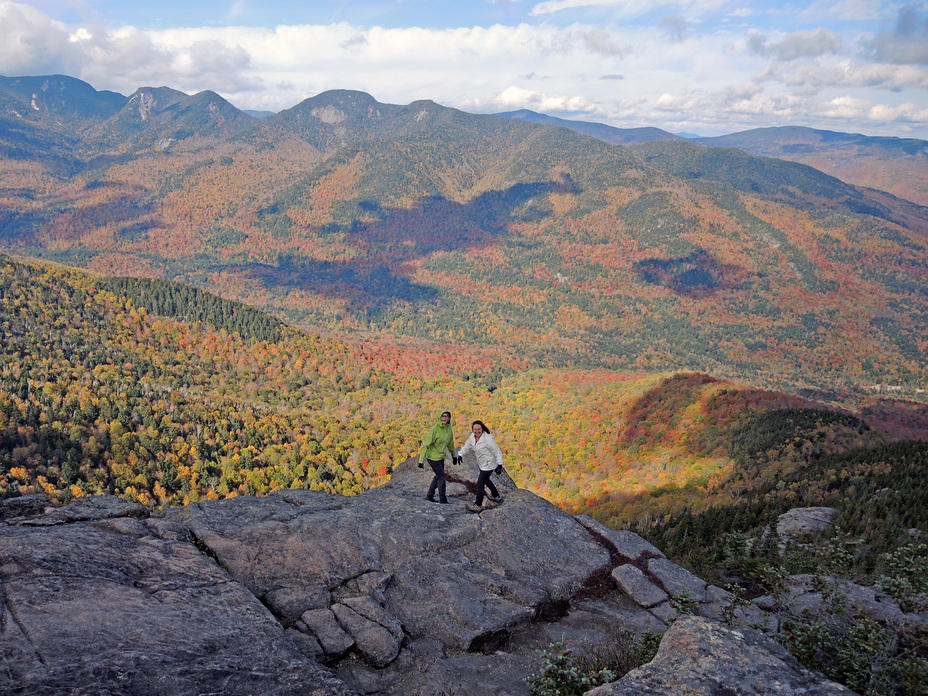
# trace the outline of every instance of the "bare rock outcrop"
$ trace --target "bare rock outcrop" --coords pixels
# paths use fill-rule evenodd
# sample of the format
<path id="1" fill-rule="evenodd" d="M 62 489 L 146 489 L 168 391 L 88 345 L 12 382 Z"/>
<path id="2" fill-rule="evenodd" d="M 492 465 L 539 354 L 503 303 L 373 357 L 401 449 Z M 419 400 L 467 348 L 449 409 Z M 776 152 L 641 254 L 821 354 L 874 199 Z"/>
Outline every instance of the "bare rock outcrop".
<path id="1" fill-rule="evenodd" d="M 423 478 L 411 463 L 406 463 L 387 486 L 350 498 L 303 490 L 286 491 L 260 499 L 244 497 L 189 505 L 169 515 L 289 628 L 310 611 L 329 610 L 373 665 L 382 667 L 399 654 L 399 650 L 364 650 L 374 639 L 399 642 L 429 637 L 454 650 L 489 650 L 507 640 L 514 628 L 530 622 L 553 605 L 568 603 L 594 572 L 610 564 L 609 553 L 568 515 L 536 495 L 510 487 L 504 490 L 507 500 L 502 506 L 474 516 L 463 506 L 467 493 L 445 506 L 424 500 Z M 327 643 L 322 636 L 314 635 L 324 649 Z"/>
<path id="2" fill-rule="evenodd" d="M 786 539 L 798 539 L 804 535 L 818 532 L 827 527 L 838 513 L 837 509 L 826 507 L 805 507 L 801 508 L 794 508 L 779 516 L 777 526 L 777 532 L 780 537 Z"/>
<path id="3" fill-rule="evenodd" d="M 105 519 L 119 503 L 115 498 L 101 498 L 71 510 L 51 511 L 44 521 L 58 520 L 58 524 L 0 526 L 0 667 L 0 693 L 35 696 L 66 694 L 72 696 L 224 693 L 231 696 L 242 694 L 341 696 L 354 693 L 329 671 L 301 653 L 272 614 L 250 593 L 194 546 L 181 528 L 163 520 L 145 520 L 132 517 L 66 522 L 95 507 Z"/>
<path id="4" fill-rule="evenodd" d="M 820 610 L 831 596 L 838 596 L 845 612 L 849 611 L 861 616 L 865 616 L 882 624 L 898 628 L 913 620 L 903 612 L 897 603 L 877 586 L 863 586 L 847 581 L 838 582 L 806 574 L 792 575 L 788 581 L 788 594 L 785 601 L 795 614 L 807 610 L 813 612 Z"/>
<path id="5" fill-rule="evenodd" d="M 610 551 L 614 566 L 611 576 L 620 591 L 648 613 L 651 622 L 649 626 L 656 632 L 663 632 L 669 624 L 685 613 L 692 611 L 698 615 L 718 619 L 726 610 L 732 619 L 746 625 L 760 624 L 763 620 L 763 612 L 752 606 L 735 606 L 735 598 L 730 592 L 707 583 L 680 566 L 669 561 L 660 550 L 639 536 L 627 530 L 612 530 L 586 516 L 579 515 L 575 518 Z"/>
<path id="6" fill-rule="evenodd" d="M 649 664 L 635 669 L 618 682 L 602 686 L 587 692 L 586 696 L 681 696 L 756 696 L 762 694 L 767 696 L 803 694 L 810 696 L 851 696 L 854 692 L 804 667 L 778 643 L 760 632 L 745 628 L 733 628 L 699 617 L 687 617 L 679 620 L 664 635 L 656 657 Z"/>
<path id="7" fill-rule="evenodd" d="M 57 696 L 223 694 L 315 695 L 378 694 L 482 696 L 529 693 L 525 679 L 540 670 L 540 651 L 561 640 L 579 652 L 606 648 L 631 633 L 675 631 L 685 622 L 680 605 L 702 616 L 718 616 L 734 598 L 669 561 L 659 550 L 637 535 L 608 529 L 589 517 L 573 517 L 501 476 L 497 483 L 505 498 L 501 506 L 472 515 L 466 508 L 475 472 L 451 469 L 460 482 L 448 486 L 448 505 L 424 500 L 430 476 L 411 460 L 398 466 L 390 483 L 352 498 L 296 489 L 265 496 L 199 502 L 152 517 L 145 508 L 108 496 L 96 496 L 61 507 L 35 496 L 0 504 L 0 693 Z M 747 625 L 759 621 L 760 610 L 753 607 L 725 617 Z"/>

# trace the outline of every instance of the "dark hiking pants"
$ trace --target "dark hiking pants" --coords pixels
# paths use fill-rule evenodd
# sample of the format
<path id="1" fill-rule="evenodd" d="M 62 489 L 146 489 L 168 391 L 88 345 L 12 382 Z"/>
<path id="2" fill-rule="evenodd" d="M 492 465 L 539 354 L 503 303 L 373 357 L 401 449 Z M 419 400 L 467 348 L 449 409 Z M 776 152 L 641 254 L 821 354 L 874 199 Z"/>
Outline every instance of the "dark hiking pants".
<path id="1" fill-rule="evenodd" d="M 476 483 L 477 491 L 475 503 L 477 506 L 481 506 L 483 502 L 485 494 L 485 487 L 489 488 L 491 496 L 495 498 L 500 496 L 499 495 L 498 491 L 490 479 L 490 477 L 493 472 L 492 470 L 488 471 L 481 470 Z"/>
<path id="2" fill-rule="evenodd" d="M 426 459 L 435 474 L 428 490 L 427 497 L 432 499 L 437 489 L 440 503 L 447 503 L 446 494 L 446 482 L 444 470 L 444 460 L 436 460 Z"/>

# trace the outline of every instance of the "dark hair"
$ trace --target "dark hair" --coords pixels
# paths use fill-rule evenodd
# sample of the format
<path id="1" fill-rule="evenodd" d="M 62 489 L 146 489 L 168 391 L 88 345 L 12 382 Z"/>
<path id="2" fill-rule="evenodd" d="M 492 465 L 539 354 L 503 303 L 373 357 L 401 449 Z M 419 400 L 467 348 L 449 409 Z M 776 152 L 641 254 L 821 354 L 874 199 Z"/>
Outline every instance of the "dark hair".
<path id="1" fill-rule="evenodd" d="M 490 433 L 490 430 L 483 421 L 479 420 L 476 420 L 472 422 L 471 430 L 472 429 L 474 425 L 480 425 L 485 433 Z"/>
<path id="2" fill-rule="evenodd" d="M 451 412 L 446 410 L 447 411 L 443 411 L 440 415 L 440 417 L 445 415 L 446 413 L 449 417 L 449 421 L 452 417 L 452 416 Z"/>

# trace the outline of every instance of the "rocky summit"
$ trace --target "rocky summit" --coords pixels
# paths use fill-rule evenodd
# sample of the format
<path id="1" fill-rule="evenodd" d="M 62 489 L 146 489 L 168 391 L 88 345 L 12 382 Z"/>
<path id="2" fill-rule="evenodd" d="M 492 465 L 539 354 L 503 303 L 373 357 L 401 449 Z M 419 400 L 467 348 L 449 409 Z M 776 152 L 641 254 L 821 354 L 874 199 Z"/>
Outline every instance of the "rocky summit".
<path id="1" fill-rule="evenodd" d="M 159 514 L 108 495 L 85 498 L 60 508 L 37 496 L 9 500 L 0 505 L 0 602 L 0 693 L 31 695 L 318 695 L 378 694 L 482 696 L 529 693 L 524 679 L 540 671 L 541 651 L 560 640 L 578 651 L 603 649 L 629 633 L 668 631 L 656 660 L 618 682 L 609 693 L 637 693 L 635 684 L 663 685 L 661 693 L 715 694 L 784 693 L 801 684 L 804 693 L 848 693 L 842 688 L 803 668 L 777 645 L 746 626 L 763 620 L 756 606 L 734 612 L 737 629 L 714 621 L 724 610 L 731 622 L 731 596 L 667 560 L 659 550 L 633 533 L 610 530 L 590 518 L 571 516 L 534 494 L 518 489 L 504 473 L 498 480 L 504 502 L 475 514 L 467 510 L 476 473 L 453 468 L 447 505 L 423 498 L 431 475 L 410 460 L 398 466 L 389 484 L 351 498 L 302 490 L 195 503 Z M 694 618 L 675 622 L 681 593 L 687 595 Z"/>

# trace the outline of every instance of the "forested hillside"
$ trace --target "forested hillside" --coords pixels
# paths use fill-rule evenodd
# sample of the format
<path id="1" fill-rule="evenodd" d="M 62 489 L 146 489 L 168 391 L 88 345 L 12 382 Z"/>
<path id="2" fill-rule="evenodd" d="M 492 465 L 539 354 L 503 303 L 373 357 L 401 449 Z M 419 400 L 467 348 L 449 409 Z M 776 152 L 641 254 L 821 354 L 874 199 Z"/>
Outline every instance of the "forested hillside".
<path id="1" fill-rule="evenodd" d="M 618 527 L 729 503 L 759 489 L 774 476 L 799 475 L 812 458 L 883 445 L 893 439 L 855 417 L 817 409 L 799 398 L 754 389 L 694 372 L 631 376 L 608 370 L 544 370 L 525 359 L 450 342 L 351 340 L 293 329 L 253 310 L 192 288 L 156 281 L 99 278 L 59 267 L 20 263 L 4 258 L 0 272 L 1 348 L 0 355 L 0 496 L 43 491 L 58 499 L 109 491 L 154 507 L 294 487 L 353 494 L 386 481 L 393 466 L 419 451 L 420 440 L 441 409 L 452 409 L 457 442 L 461 444 L 474 417 L 488 422 L 506 452 L 506 471 L 521 485 L 572 511 L 588 512 Z M 757 445 L 757 427 L 785 409 L 800 418 L 802 427 L 785 428 Z M 467 467 L 457 475 L 473 478 Z"/>
<path id="2" fill-rule="evenodd" d="M 791 508 L 824 505 L 838 509 L 831 533 L 840 543 L 850 543 L 852 560 L 861 575 L 871 572 L 880 565 L 881 556 L 894 551 L 902 544 L 913 543 L 928 533 L 928 514 L 924 493 L 928 471 L 923 464 L 928 458 L 928 443 L 905 441 L 888 445 L 837 452 L 811 451 L 789 463 L 766 461 L 764 467 L 746 467 L 745 473 L 754 476 L 743 490 L 734 489 L 734 499 L 707 509 L 689 510 L 672 518 L 657 520 L 642 518 L 633 527 L 647 536 L 673 557 L 684 560 L 697 572 L 712 574 L 724 567 L 744 560 L 733 553 L 733 539 L 740 539 L 740 544 L 753 537 L 759 542 L 774 527 L 779 516 Z M 790 415 L 787 433 L 782 430 L 785 418 L 774 418 L 772 424 L 777 448 L 782 446 L 783 439 L 795 438 L 799 420 L 819 428 L 828 418 Z M 866 539 L 866 546 L 853 553 L 853 547 L 859 544 Z M 737 458 L 742 461 L 748 452 L 742 450 Z M 810 568 L 795 568 L 793 572 L 807 572 Z"/>
<path id="3" fill-rule="evenodd" d="M 519 354 L 541 368 L 639 373 L 695 371 L 862 410 L 880 390 L 923 402 L 926 398 L 925 327 L 928 316 L 923 260 L 928 246 L 928 211 L 888 195 L 855 188 L 805 166 L 682 142 L 647 143 L 621 147 L 550 125 L 459 112 L 425 101 L 403 106 L 385 105 L 360 92 L 331 91 L 264 120 L 251 119 L 209 92 L 189 97 L 169 90 L 141 89 L 116 109 L 112 95 L 82 90 L 68 103 L 72 84 L 63 79 L 39 94 L 36 108 L 18 121 L 7 110 L 0 134 L 10 156 L 0 159 L 0 250 L 84 267 L 109 276 L 140 276 L 177 280 L 262 309 L 291 324 L 365 336 L 465 343 L 492 354 Z M 11 104 L 24 95 L 8 85 L 0 91 Z"/>

